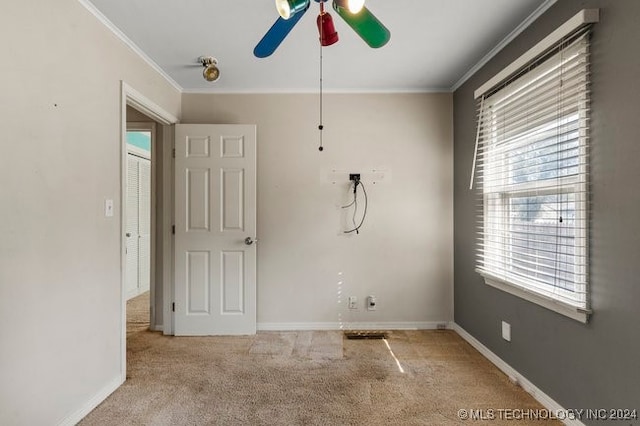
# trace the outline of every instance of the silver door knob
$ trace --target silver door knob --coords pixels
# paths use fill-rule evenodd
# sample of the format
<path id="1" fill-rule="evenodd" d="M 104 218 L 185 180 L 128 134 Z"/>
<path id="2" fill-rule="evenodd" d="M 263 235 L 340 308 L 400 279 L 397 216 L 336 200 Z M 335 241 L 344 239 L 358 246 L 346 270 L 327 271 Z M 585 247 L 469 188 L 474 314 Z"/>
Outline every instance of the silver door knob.
<path id="1" fill-rule="evenodd" d="M 251 245 L 255 242 L 257 242 L 257 238 L 255 239 L 250 238 L 252 237 L 247 237 L 246 239 L 245 237 L 244 243 L 247 245 Z"/>

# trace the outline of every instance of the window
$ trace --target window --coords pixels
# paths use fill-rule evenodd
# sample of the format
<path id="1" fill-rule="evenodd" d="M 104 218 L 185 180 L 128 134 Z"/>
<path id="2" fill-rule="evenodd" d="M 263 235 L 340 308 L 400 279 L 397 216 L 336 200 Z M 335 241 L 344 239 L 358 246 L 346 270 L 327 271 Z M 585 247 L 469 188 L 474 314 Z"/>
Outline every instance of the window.
<path id="1" fill-rule="evenodd" d="M 589 75 L 589 29 L 583 27 L 532 60 L 504 82 L 480 96 L 477 155 L 477 179 L 481 205 L 480 234 L 476 270 L 484 277 L 486 283 L 585 322 L 589 311 L 588 294 L 588 205 Z"/>

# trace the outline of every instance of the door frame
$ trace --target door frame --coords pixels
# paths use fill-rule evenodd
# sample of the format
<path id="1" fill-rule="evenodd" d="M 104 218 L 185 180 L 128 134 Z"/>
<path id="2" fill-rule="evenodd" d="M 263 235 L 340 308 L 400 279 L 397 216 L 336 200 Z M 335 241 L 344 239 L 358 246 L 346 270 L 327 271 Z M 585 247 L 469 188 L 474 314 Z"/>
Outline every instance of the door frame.
<path id="1" fill-rule="evenodd" d="M 178 118 L 168 112 L 121 79 L 120 125 L 120 245 L 121 249 L 120 258 L 120 290 L 121 332 L 120 347 L 121 351 L 120 364 L 121 378 L 123 383 L 126 379 L 126 236 L 126 195 L 127 173 L 127 106 L 132 107 L 163 126 L 170 126 L 179 122 Z M 161 160 L 163 165 L 167 164 L 166 158 L 170 149 L 163 149 L 163 159 L 154 156 L 154 151 L 158 152 L 157 145 L 161 143 L 163 147 L 172 146 L 171 131 L 163 131 L 163 141 L 157 141 L 152 145 L 151 162 L 152 176 L 151 231 L 151 278 L 155 278 L 156 255 L 158 255 L 155 251 L 156 231 L 155 222 L 156 211 L 155 204 L 155 188 L 159 177 L 154 175 L 155 163 Z M 163 334 L 172 334 L 171 313 L 167 303 L 163 303 Z M 168 274 L 168 279 L 163 279 L 163 296 L 172 293 L 171 279 L 172 274 Z M 164 265 L 171 264 L 171 255 L 164 250 L 161 254 Z M 169 210 L 163 209 L 165 216 L 172 210 L 172 204 L 169 204 Z M 163 191 L 170 194 L 171 188 L 163 185 Z M 167 175 L 168 169 L 163 168 L 163 175 Z M 167 182 L 166 176 L 161 177 L 163 183 Z M 156 323 L 150 322 L 154 328 Z M 162 197 L 166 204 L 166 197 Z M 167 202 L 172 203 L 171 198 Z"/>

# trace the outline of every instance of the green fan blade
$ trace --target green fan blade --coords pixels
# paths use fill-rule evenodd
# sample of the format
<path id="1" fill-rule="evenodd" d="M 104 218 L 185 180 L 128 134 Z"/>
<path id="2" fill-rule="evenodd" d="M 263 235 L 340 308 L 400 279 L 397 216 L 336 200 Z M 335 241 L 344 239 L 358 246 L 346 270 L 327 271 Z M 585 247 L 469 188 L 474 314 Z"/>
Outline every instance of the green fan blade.
<path id="1" fill-rule="evenodd" d="M 390 39 L 390 31 L 364 6 L 361 11 L 356 14 L 352 14 L 348 9 L 341 7 L 334 1 L 333 8 L 362 39 L 372 48 L 379 48 L 385 45 Z"/>

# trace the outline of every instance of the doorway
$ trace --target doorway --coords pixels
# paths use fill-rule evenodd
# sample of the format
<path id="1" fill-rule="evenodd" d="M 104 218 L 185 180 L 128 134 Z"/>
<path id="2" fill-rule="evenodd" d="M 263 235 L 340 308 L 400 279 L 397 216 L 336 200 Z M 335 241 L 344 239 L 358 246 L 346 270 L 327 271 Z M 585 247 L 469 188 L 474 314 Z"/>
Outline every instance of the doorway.
<path id="1" fill-rule="evenodd" d="M 126 378 L 127 301 L 134 293 L 133 288 L 135 284 L 141 296 L 133 297 L 131 301 L 149 298 L 145 305 L 148 310 L 148 328 L 154 331 L 161 331 L 165 334 L 173 334 L 170 299 L 163 296 L 171 294 L 171 249 L 172 193 L 171 156 L 173 141 L 173 125 L 179 120 L 124 82 L 121 82 L 121 195 L 120 199 L 121 247 L 121 375 L 123 383 Z M 138 228 L 137 240 L 148 240 L 148 269 L 145 263 L 136 262 L 139 270 L 127 271 L 128 251 L 134 236 L 132 224 L 128 222 L 128 213 L 134 201 L 128 202 L 127 174 L 135 161 L 138 177 L 150 175 L 148 188 L 138 188 L 143 197 L 134 204 L 146 210 L 148 205 L 149 215 L 144 215 L 142 221 L 148 221 L 148 235 L 145 234 L 146 225 Z M 129 147 L 127 141 L 128 131 L 151 131 L 148 154 Z M 148 293 L 144 291 L 146 286 L 148 281 Z M 140 164 L 147 160 L 148 166 Z M 145 190 L 148 194 L 148 198 L 144 198 Z"/>

